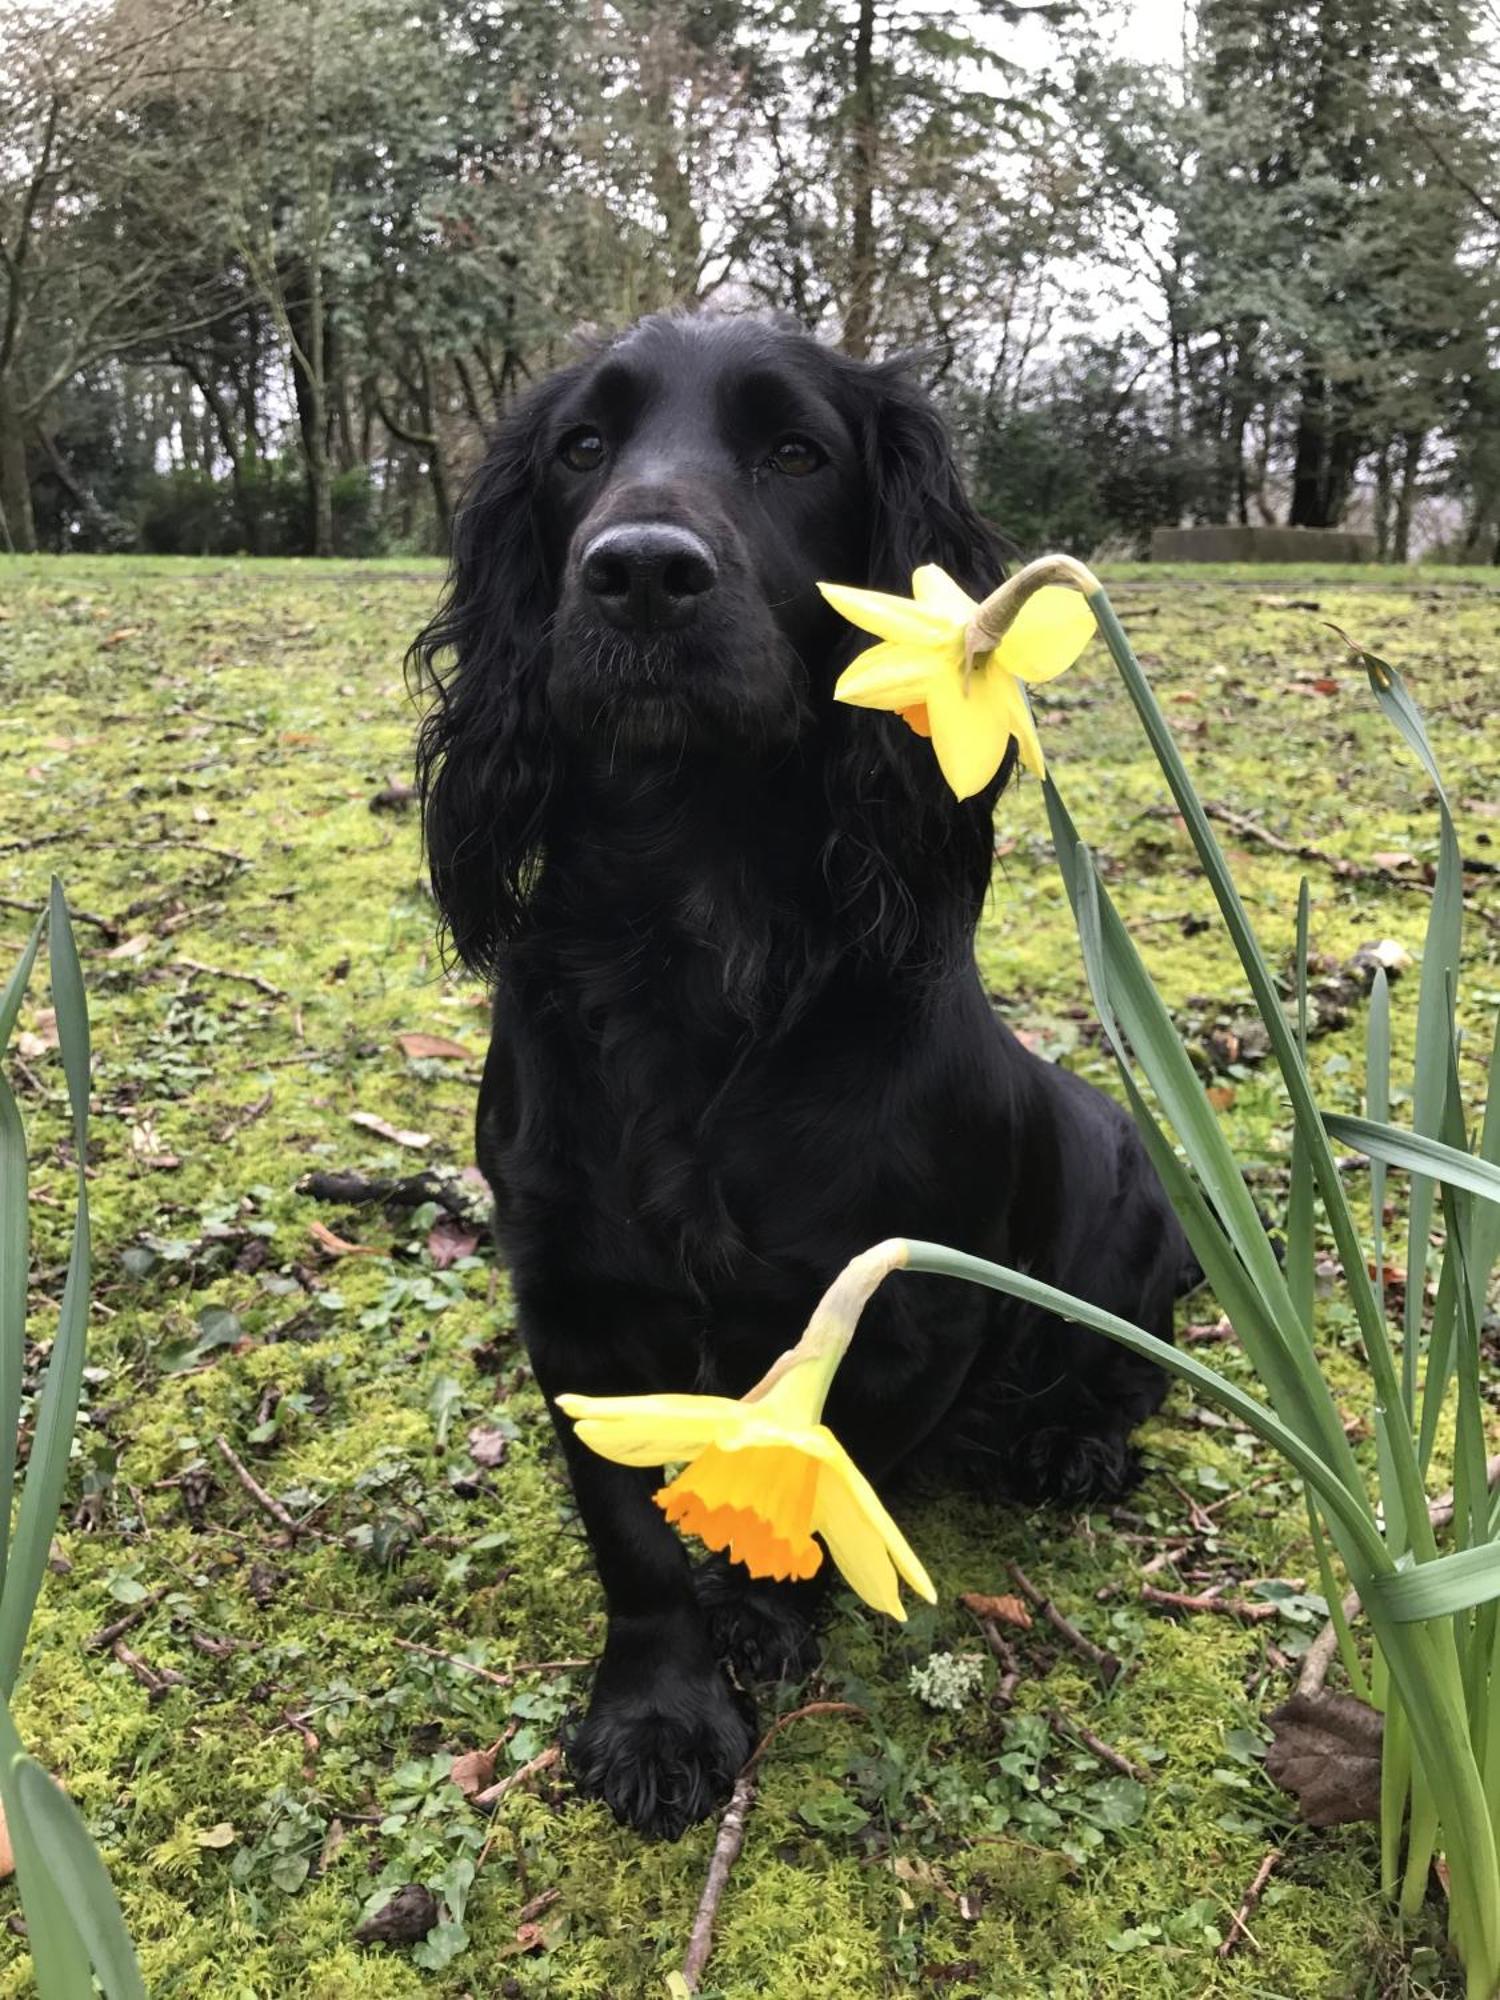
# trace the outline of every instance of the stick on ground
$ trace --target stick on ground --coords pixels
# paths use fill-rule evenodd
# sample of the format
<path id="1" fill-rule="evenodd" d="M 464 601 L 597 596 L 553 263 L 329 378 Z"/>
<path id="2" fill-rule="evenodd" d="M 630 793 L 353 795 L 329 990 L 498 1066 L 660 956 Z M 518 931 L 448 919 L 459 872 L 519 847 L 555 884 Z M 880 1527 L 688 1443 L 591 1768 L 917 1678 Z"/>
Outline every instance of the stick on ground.
<path id="1" fill-rule="evenodd" d="M 1223 1958 L 1230 1956 L 1241 1938 L 1250 1938 L 1248 1923 L 1255 1910 L 1265 1886 L 1281 1857 L 1280 1851 L 1273 1849 L 1264 1857 L 1235 1914 L 1229 1931 L 1218 1947 L 1218 1957 Z"/>
<path id="2" fill-rule="evenodd" d="M 1122 1664 L 1118 1657 L 1089 1639 L 1061 1613 L 1052 1601 L 1037 1589 L 1018 1564 L 1013 1562 L 1008 1565 L 1011 1577 L 1024 1596 L 1028 1598 L 1040 1615 L 1075 1652 L 1095 1666 L 1108 1688 L 1122 1671 Z"/>

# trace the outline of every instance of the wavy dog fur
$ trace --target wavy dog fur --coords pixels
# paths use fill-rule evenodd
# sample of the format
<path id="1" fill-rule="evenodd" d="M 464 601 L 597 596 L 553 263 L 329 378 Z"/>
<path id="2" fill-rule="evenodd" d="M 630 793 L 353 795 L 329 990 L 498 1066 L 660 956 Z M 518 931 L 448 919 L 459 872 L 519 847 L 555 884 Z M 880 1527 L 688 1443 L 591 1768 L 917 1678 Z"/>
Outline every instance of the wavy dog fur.
<path id="1" fill-rule="evenodd" d="M 701 1388 L 740 1394 L 796 1335 L 824 1286 L 853 1253 L 891 1233 L 933 1237 L 1028 1268 L 1166 1336 L 1188 1253 L 1127 1118 L 1091 1086 L 1034 1058 L 995 1015 L 974 967 L 973 936 L 991 876 L 993 806 L 1010 764 L 978 799 L 954 801 L 925 742 L 893 719 L 833 703 L 832 683 L 861 643 L 817 598 L 819 576 L 904 592 L 918 563 L 935 560 L 977 595 L 1002 574 L 996 541 L 966 498 L 941 421 L 905 367 L 854 363 L 784 325 L 749 319 L 649 319 L 546 380 L 502 425 L 456 525 L 450 591 L 413 653 L 432 691 L 417 754 L 431 877 L 457 955 L 495 987 L 494 1029 L 476 1130 L 531 1361 L 545 1395 Z M 611 1615 L 591 1704 L 569 1745 L 577 1780 L 641 1830 L 673 1837 L 723 1798 L 752 1740 L 748 1703 L 721 1663 L 752 1676 L 806 1658 L 814 1586 L 759 1586 L 721 1560 L 694 1567 L 650 1499 L 656 1478 L 594 1458 L 558 1430 Z M 920 1454 L 966 1470 L 994 1494 L 1079 1500 L 1120 1491 L 1133 1475 L 1130 1431 L 1161 1399 L 1158 1373 L 1083 1330 L 945 1281 L 902 1275 L 881 1288 L 837 1384 L 828 1419 L 878 1486 Z M 603 529 L 662 523 L 708 551 L 714 583 L 671 630 L 633 626 L 592 592 L 585 558 Z"/>

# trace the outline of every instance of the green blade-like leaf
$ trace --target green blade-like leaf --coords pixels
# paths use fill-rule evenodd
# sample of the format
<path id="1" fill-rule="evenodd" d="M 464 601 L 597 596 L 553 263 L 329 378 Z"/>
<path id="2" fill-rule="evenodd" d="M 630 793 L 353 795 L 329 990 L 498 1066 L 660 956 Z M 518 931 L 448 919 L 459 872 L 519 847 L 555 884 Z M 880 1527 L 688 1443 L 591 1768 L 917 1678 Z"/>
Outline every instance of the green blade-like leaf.
<path id="1" fill-rule="evenodd" d="M 1360 1590 L 1367 1609 L 1378 1611 L 1401 1624 L 1445 1618 L 1451 1614 L 1500 1597 L 1500 1543 L 1488 1542 L 1477 1547 L 1455 1552 L 1397 1571 L 1385 1571 L 1372 1583 L 1373 1599 Z"/>
<path id="2" fill-rule="evenodd" d="M 65 1890 L 53 1876 L 36 1841 L 31 1819 L 18 1782 L 19 1767 L 29 1762 L 6 1705 L 0 1701 L 0 1795 L 15 1856 L 17 1879 L 24 1911 L 38 2000 L 94 2000 L 95 1991 L 87 1948 L 73 1920 Z"/>
<path id="3" fill-rule="evenodd" d="M 1150 1116 L 1133 1089 L 1123 1029 L 1182 1143 L 1243 1269 L 1244 1282 L 1233 1287 L 1240 1304 L 1233 1306 L 1224 1288 L 1230 1277 L 1215 1254 L 1212 1232 L 1192 1223 L 1190 1208 L 1179 1209 L 1204 1268 L 1236 1326 L 1277 1410 L 1338 1473 L 1348 1490 L 1360 1489 L 1359 1471 L 1334 1402 L 1312 1352 L 1310 1328 L 1297 1318 L 1263 1227 L 1217 1119 L 1171 1021 L 1083 845 L 1075 840 L 1064 876 L 1078 925 L 1081 949 L 1096 1005 L 1129 1092 L 1133 1111 L 1160 1173 L 1169 1178 L 1176 1170 L 1161 1159 L 1149 1133 Z M 1072 824 L 1060 796 L 1049 779 L 1048 803 L 1060 860 Z M 1246 1293 L 1254 1294 L 1254 1309 L 1245 1310 Z"/>
<path id="4" fill-rule="evenodd" d="M 36 957 L 44 916 L 37 916 L 20 959 L 0 995 L 0 1053 L 7 1047 Z"/>
<path id="5" fill-rule="evenodd" d="M 1297 1316 L 1310 1330 L 1313 1322 L 1315 1289 L 1314 1250 L 1314 1186 L 1311 1162 L 1301 1133 L 1294 1123 L 1285 1236 L 1285 1262 L 1287 1286 Z M 1295 951 L 1295 981 L 1298 1048 L 1305 1062 L 1307 1046 L 1307 969 L 1309 902 L 1307 877 L 1303 876 L 1299 888 Z"/>
<path id="6" fill-rule="evenodd" d="M 90 1235 L 86 1162 L 89 1065 L 90 1060 L 87 1010 L 76 944 L 60 888 L 54 881 L 49 932 L 53 994 L 72 1117 L 77 1203 L 74 1229 L 56 1335 L 37 1401 L 33 1442 L 0 1600 L 0 1695 L 8 1698 L 14 1685 L 29 1624 L 41 1585 L 66 1480 L 84 1367 L 90 1285 Z"/>
<path id="7" fill-rule="evenodd" d="M 1219 845 L 1160 706 L 1104 590 L 1091 591 L 1088 600 L 1193 842 L 1246 974 L 1301 1129 L 1375 1379 L 1377 1402 L 1390 1412 L 1401 1406 L 1401 1385 L 1386 1323 L 1366 1266 L 1365 1253 L 1311 1085 L 1271 975 Z M 1414 1439 L 1409 1426 L 1393 1425 L 1392 1468 L 1419 1552 L 1429 1556 L 1437 1548 L 1427 1513 Z"/>
<path id="8" fill-rule="evenodd" d="M 19 1111 L 7 1078 L 0 1073 L 0 1601 L 3 1597 L 9 1545 L 24 1366 L 29 1247 L 28 1169 L 25 1135 Z"/>
<path id="9" fill-rule="evenodd" d="M 135 1954 L 105 1866 L 77 1808 L 34 1760 L 23 1755 L 15 1766 L 15 1784 L 38 1856 L 63 1895 L 71 1918 L 109 2000 L 147 2000 Z"/>
<path id="10" fill-rule="evenodd" d="M 1500 1167 L 1436 1140 L 1391 1125 L 1340 1114 L 1326 1114 L 1323 1122 L 1328 1134 L 1370 1157 L 1415 1174 L 1421 1173 L 1492 1202 L 1500 1202 Z"/>
<path id="11" fill-rule="evenodd" d="M 1361 1495 L 1348 1490 L 1328 1464 L 1270 1409 L 1198 1359 L 1128 1321 L 1028 1275 L 948 1247 L 914 1239 L 907 1242 L 907 1270 L 964 1278 L 1093 1329 L 1187 1382 L 1276 1448 L 1312 1486 L 1330 1517 L 1336 1520 L 1360 1558 L 1354 1578 L 1363 1598 L 1366 1577 L 1394 1574 L 1383 1542 Z"/>
<path id="12" fill-rule="evenodd" d="M 1390 1120 L 1390 1008 L 1389 985 L 1384 966 L 1377 966 L 1370 996 L 1366 1041 L 1365 1113 L 1371 1121 L 1382 1125 Z M 1371 1198 L 1373 1255 L 1382 1307 L 1385 1303 L 1385 1259 L 1383 1214 L 1385 1191 L 1385 1163 L 1371 1161 Z"/>

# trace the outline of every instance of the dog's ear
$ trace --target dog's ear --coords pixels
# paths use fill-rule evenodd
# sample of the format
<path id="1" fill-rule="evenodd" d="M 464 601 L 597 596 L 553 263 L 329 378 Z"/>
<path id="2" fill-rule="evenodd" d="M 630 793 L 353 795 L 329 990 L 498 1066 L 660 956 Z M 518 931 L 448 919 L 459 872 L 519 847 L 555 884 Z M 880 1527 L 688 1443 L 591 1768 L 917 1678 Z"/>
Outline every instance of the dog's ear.
<path id="1" fill-rule="evenodd" d="M 975 798 L 957 802 L 942 777 L 930 746 L 893 715 L 833 705 L 825 770 L 831 829 L 824 866 L 851 942 L 883 963 L 939 964 L 966 952 L 988 886 L 993 861 L 992 804 L 1014 765 L 1013 745 L 993 783 Z M 1004 576 L 1000 545 L 965 493 L 943 421 L 904 363 L 861 369 L 857 389 L 866 428 L 866 474 L 871 500 L 867 584 L 905 596 L 916 567 L 934 561 L 977 597 L 988 593 Z M 842 644 L 840 662 L 869 643 L 851 632 Z"/>
<path id="2" fill-rule="evenodd" d="M 937 563 L 976 597 L 984 597 L 1002 581 L 1005 573 L 999 538 L 975 509 L 960 478 L 948 432 L 933 403 L 913 379 L 909 361 L 901 360 L 872 368 L 867 378 L 871 409 L 867 464 L 873 500 L 869 562 L 870 585 L 903 594 L 910 590 L 912 570 L 925 563 Z"/>
<path id="3" fill-rule="evenodd" d="M 456 953 L 475 972 L 493 973 L 499 949 L 521 919 L 540 858 L 547 805 L 556 778 L 553 730 L 546 694 L 548 621 L 557 588 L 533 502 L 550 412 L 578 370 L 551 377 L 502 423 L 455 519 L 450 573 L 444 600 L 408 653 L 409 677 L 430 696 L 418 739 L 417 764 L 425 843 L 434 891 Z"/>

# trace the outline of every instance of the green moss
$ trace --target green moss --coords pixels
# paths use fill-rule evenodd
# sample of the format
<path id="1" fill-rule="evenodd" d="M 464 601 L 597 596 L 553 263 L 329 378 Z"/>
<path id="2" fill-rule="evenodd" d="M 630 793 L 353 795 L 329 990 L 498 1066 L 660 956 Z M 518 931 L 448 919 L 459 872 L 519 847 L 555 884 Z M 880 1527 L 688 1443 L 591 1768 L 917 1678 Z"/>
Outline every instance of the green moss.
<path id="1" fill-rule="evenodd" d="M 309 1203 L 295 1183 L 312 1166 L 407 1171 L 419 1158 L 349 1122 L 357 1109 L 433 1135 L 423 1160 L 466 1164 L 486 1001 L 440 965 L 412 817 L 371 813 L 369 797 L 411 762 L 400 653 L 438 589 L 433 566 L 51 561 L 0 562 L 0 897 L 33 903 L 58 865 L 76 908 L 118 925 L 82 928 L 96 1039 L 94 1364 L 62 1573 L 46 1585 L 18 1707 L 24 1731 L 82 1804 L 109 1857 L 154 1996 L 659 1996 L 684 1950 L 715 1830 L 647 1848 L 549 1774 L 506 1801 L 466 1913 L 471 1948 L 440 1971 L 351 1940 L 362 1906 L 385 1884 L 442 1877 L 490 1831 L 440 1778 L 442 1756 L 496 1741 L 503 1771 L 547 1744 L 587 1673 L 535 1666 L 594 1653 L 601 1608 L 505 1296 L 478 1258 L 443 1284 L 424 1269 L 421 1226 Z M 1146 1436 L 1150 1475 L 1125 1517 L 1025 1515 L 946 1497 L 902 1503 L 942 1598 L 898 1631 L 841 1598 L 813 1695 L 854 1702 L 862 1716 L 805 1719 L 778 1737 L 721 1914 L 707 1988 L 727 2000 L 965 1996 L 1308 1996 L 1457 1990 L 1395 1951 L 1380 1918 L 1368 1830 L 1298 1830 L 1255 1759 L 1260 1722 L 1315 1614 L 1247 1630 L 1225 1617 L 1171 1622 L 1138 1602 L 1140 1564 L 1203 1507 L 1216 1527 L 1182 1552 L 1182 1580 L 1312 1578 L 1298 1494 L 1272 1459 L 1176 1395 Z M 1334 620 L 1402 665 L 1426 709 L 1472 853 L 1485 855 L 1500 791 L 1500 736 L 1485 727 L 1496 599 L 1491 573 L 1127 571 L 1117 599 L 1177 722 L 1204 795 L 1329 864 L 1226 832 L 1247 901 L 1273 955 L 1290 952 L 1298 875 L 1311 873 L 1314 948 L 1336 958 L 1386 934 L 1419 952 L 1427 904 L 1419 890 L 1331 865 L 1436 851 L 1431 801 L 1321 620 Z M 1196 1039 L 1248 998 L 1140 736 L 1101 655 L 1048 693 L 1043 728 L 1060 780 L 1172 1005 Z M 1108 1087 L 1034 786 L 1008 795 L 982 965 L 1010 1017 Z M 1108 1691 L 1040 1628 L 1018 1644 L 1027 1670 L 1013 1711 L 933 1715 L 909 1693 L 908 1670 L 934 1650 L 981 1650 L 957 1593 L 1003 1589 L 1015 1559 L 1130 1670 Z M 69 1213 L 55 1057 L 18 1070 L 37 1191 L 37 1325 L 45 1334 Z M 1253 1063 L 1220 1075 L 1229 1129 L 1273 1210 L 1285 1164 L 1279 1093 Z M 1099 1789 L 1112 1775 L 1040 1719 L 1058 1708 L 1152 1771 L 1144 1798 Z M 126 1664 L 87 1644 L 142 1589 L 166 1593 L 126 1638 L 153 1673 L 181 1675 L 155 1701 Z M 1314 1045 L 1329 1102 L 1357 1106 L 1361 1018 Z M 1284 1853 L 1253 1923 L 1255 1945 L 1220 1961 L 1214 1944 L 1270 1845 Z M 1323 1331 L 1329 1376 L 1356 1415 L 1368 1394 L 1343 1315 L 1330 1309 Z M 1500 998 L 1496 929 L 1470 923 L 1471 1022 Z M 306 1530 L 291 1538 L 246 1492 L 215 1444 L 219 1435 Z M 408 1062 L 394 1042 L 407 1029 L 455 1037 L 473 1062 Z M 465 1448 L 473 1424 L 511 1432 L 505 1463 L 482 1473 Z M 0 1996 L 27 1990 L 24 1953 L 1 1931 Z M 1410 1063 L 1414 994 L 1396 989 L 1397 1075 Z M 376 1254 L 322 1259 L 314 1221 Z M 397 1641 L 517 1674 L 505 1688 Z M 1469 1036 L 1463 1076 L 1477 1096 L 1486 1037 Z M 236 1316 L 222 1345 L 203 1345 L 207 1308 Z M 18 948 L 26 919 L 0 906 L 0 948 Z"/>

